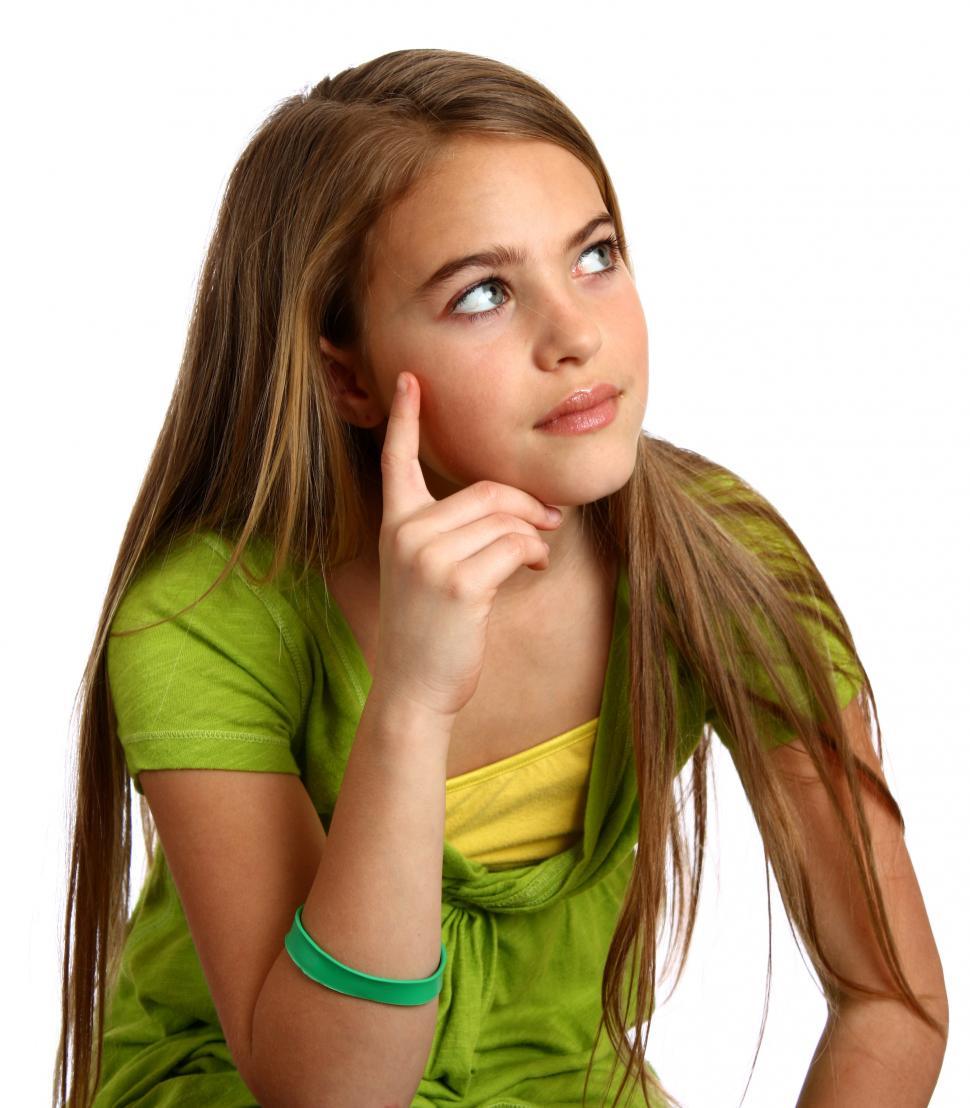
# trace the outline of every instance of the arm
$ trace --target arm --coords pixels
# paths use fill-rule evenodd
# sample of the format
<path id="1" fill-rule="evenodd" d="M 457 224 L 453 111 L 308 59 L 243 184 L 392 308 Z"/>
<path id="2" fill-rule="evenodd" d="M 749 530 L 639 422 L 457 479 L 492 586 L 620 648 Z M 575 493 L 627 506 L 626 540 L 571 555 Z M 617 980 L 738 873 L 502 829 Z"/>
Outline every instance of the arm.
<path id="1" fill-rule="evenodd" d="M 419 978 L 433 974 L 440 960 L 442 862 L 444 835 L 446 760 L 450 730 L 430 716 L 414 714 L 402 702 L 386 700 L 372 687 L 348 762 L 324 850 L 303 913 L 304 926 L 315 941 L 338 960 L 364 972 L 388 977 Z M 305 978 L 282 949 L 258 995 L 253 1018 L 252 1065 L 273 1095 L 263 1102 L 270 1105 L 348 1105 L 370 1102 L 408 1106 L 424 1072 L 436 1025 L 438 999 L 412 1008 L 388 1005 L 339 994 Z"/>
<path id="2" fill-rule="evenodd" d="M 857 1108 L 927 1108 L 940 1073 L 943 1053 L 938 1034 L 900 1005 L 885 1002 L 880 1006 L 872 1003 L 850 1006 L 837 1018 L 829 1020 L 814 1054 L 795 1108 L 834 1108 L 839 1105 Z"/>
<path id="3" fill-rule="evenodd" d="M 855 1108 L 925 1108 L 937 1080 L 946 1044 L 937 1034 L 900 1002 L 885 1000 L 866 1001 L 842 996 L 836 1014 L 830 1017 L 815 1053 L 798 1102 L 798 1108 L 825 1108 L 850 1104 Z M 854 864 L 824 788 L 803 745 L 796 740 L 773 749 L 770 756 L 779 769 L 779 781 L 803 821 L 806 841 L 812 843 L 807 859 L 808 877 L 815 903 L 820 943 L 839 973 L 868 986 L 887 990 L 894 987 L 872 928 Z M 945 1026 L 948 1021 L 948 1005 L 941 962 L 914 869 L 897 820 L 866 790 L 862 794 L 872 835 L 874 855 L 888 915 L 904 971 L 915 994 Z M 878 756 L 872 746 L 860 704 L 853 700 L 842 712 L 854 752 L 885 782 Z M 852 820 L 851 798 L 846 782 L 836 781 L 840 805 Z"/>

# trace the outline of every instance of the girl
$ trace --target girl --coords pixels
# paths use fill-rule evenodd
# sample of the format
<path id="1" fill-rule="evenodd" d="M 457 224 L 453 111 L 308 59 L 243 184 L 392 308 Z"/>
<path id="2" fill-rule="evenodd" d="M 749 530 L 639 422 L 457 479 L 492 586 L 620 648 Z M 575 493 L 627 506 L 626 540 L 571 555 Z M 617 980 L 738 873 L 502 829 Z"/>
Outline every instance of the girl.
<path id="1" fill-rule="evenodd" d="M 647 334 L 611 180 L 586 130 L 544 86 L 498 61 L 442 50 L 402 50 L 350 69 L 282 102 L 254 137 L 232 173 L 204 268 L 176 392 L 122 544 L 86 673 L 65 940 L 63 1023 L 53 1099 L 63 1105 L 560 1105 L 677 1102 L 643 1056 L 653 1012 L 657 935 L 670 910 L 686 960 L 702 872 L 707 761 L 713 732 L 729 747 L 787 909 L 818 970 L 831 1016 L 799 1103 L 927 1104 L 941 1062 L 948 1019 L 942 969 L 903 839 L 903 819 L 885 782 L 875 698 L 844 618 L 809 554 L 773 505 L 725 467 L 646 433 Z M 127 919 L 131 780 L 141 797 L 150 873 Z M 688 865 L 681 769 L 690 760 L 697 870 Z"/>

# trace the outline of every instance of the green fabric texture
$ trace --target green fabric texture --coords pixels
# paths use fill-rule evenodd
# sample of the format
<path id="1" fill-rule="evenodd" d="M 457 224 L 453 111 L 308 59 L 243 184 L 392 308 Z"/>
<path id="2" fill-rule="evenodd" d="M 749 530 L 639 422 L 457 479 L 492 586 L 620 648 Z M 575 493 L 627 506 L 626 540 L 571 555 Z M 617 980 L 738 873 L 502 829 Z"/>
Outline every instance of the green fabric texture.
<path id="1" fill-rule="evenodd" d="M 780 580 L 787 580 L 788 595 L 797 605 L 799 621 L 817 647 L 821 647 L 830 662 L 829 670 L 836 701 L 844 709 L 863 687 L 864 678 L 852 653 L 847 650 L 833 629 L 840 622 L 832 606 L 820 597 L 792 583 L 808 565 L 806 555 L 777 524 L 756 514 L 755 509 L 768 505 L 763 496 L 737 479 L 735 475 L 726 472 L 703 482 L 714 503 L 736 510 L 722 521 L 732 535 Z M 764 706 L 755 703 L 755 713 L 760 742 L 769 749 L 791 741 L 796 733 L 772 713 L 771 706 L 779 706 L 779 700 L 764 668 L 749 654 L 746 676 L 747 689 L 765 702 Z M 777 661 L 778 675 L 801 712 L 813 719 L 819 719 L 819 714 L 801 670 L 786 659 L 779 636 L 763 613 L 755 612 L 755 618 L 771 646 L 772 655 Z M 709 706 L 704 716 L 734 758 L 736 754 L 736 739 L 715 709 Z"/>
<path id="2" fill-rule="evenodd" d="M 448 953 L 436 1030 L 424 1077 L 412 1103 L 415 1107 L 581 1105 L 585 1074 L 601 1012 L 600 991 L 603 968 L 634 860 L 639 802 L 630 736 L 628 664 L 629 582 L 622 565 L 616 588 L 613 633 L 591 769 L 582 838 L 569 849 L 536 863 L 495 871 L 443 843 L 441 935 Z M 110 637 L 106 662 L 120 741 L 138 793 L 142 769 L 221 768 L 299 774 L 327 831 L 370 682 L 366 664 L 348 625 L 316 574 L 297 586 L 287 571 L 270 586 L 251 585 L 238 569 L 196 606 L 168 622 L 127 637 Z M 108 999 L 101 1080 L 94 1108 L 254 1105 L 254 1100 L 234 1067 L 161 845 L 131 915 L 118 981 Z M 111 630 L 124 630 L 170 616 L 203 593 L 224 567 L 232 546 L 214 531 L 186 536 L 147 564 L 124 595 Z M 677 689 L 678 771 L 691 756 L 709 713 L 693 682 Z M 618 1075 L 609 1084 L 614 1049 L 601 1032 L 586 1102 L 595 1105 L 618 1089 Z M 256 571 L 269 566 L 270 547 L 252 542 L 244 560 Z M 644 1104 L 639 1090 L 626 1104 Z"/>
<path id="3" fill-rule="evenodd" d="M 412 1105 L 579 1105 L 599 1014 L 603 966 L 633 862 L 638 811 L 626 699 L 628 587 L 624 570 L 617 582 L 613 637 L 593 758 L 583 837 L 571 849 L 536 863 L 494 872 L 444 842 L 441 934 L 448 953 L 436 1031 L 425 1075 Z M 238 568 L 200 603 L 175 619 L 134 635 L 108 639 L 108 677 L 121 740 L 132 777 L 149 768 L 228 768 L 300 773 L 327 830 L 371 678 L 350 629 L 317 576 L 297 587 L 286 574 L 267 589 L 250 585 Z M 97 1108 L 124 1105 L 239 1105 L 255 1103 L 233 1066 L 163 851 L 160 847 L 131 917 L 120 976 L 109 1002 Z M 213 533 L 190 536 L 150 562 L 126 593 L 111 629 L 140 627 L 178 611 L 210 586 L 230 555 L 230 544 Z M 590 1085 L 592 1104 L 605 1093 L 614 1050 L 603 1032 Z M 256 545 L 245 556 L 252 569 L 268 566 L 269 550 Z M 694 703 L 694 740 L 700 737 L 700 706 Z"/>

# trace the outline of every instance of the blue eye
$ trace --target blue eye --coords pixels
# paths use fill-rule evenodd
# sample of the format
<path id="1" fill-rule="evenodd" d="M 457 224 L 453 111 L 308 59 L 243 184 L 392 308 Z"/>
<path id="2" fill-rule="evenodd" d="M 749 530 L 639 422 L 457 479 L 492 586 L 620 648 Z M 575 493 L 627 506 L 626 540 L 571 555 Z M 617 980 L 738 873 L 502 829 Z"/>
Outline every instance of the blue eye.
<path id="1" fill-rule="evenodd" d="M 505 302 L 485 311 L 468 313 L 455 310 L 468 299 L 473 292 L 488 286 L 494 286 L 507 290 L 507 284 L 496 274 L 477 282 L 459 295 L 448 314 L 459 316 L 470 322 L 478 322 L 503 310 Z M 614 233 L 609 237 L 594 244 L 582 252 L 581 258 L 592 251 L 605 248 L 609 255 L 611 263 L 607 268 L 588 275 L 594 277 L 607 277 L 612 275 L 618 270 L 625 244 L 624 237 Z"/>

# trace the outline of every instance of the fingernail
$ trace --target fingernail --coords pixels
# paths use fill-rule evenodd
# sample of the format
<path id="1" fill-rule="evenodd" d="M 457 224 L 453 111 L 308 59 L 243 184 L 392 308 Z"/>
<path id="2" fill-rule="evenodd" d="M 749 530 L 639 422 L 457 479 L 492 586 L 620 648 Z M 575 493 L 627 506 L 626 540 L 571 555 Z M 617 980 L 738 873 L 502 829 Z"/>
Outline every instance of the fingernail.
<path id="1" fill-rule="evenodd" d="M 398 375 L 397 387 L 397 391 L 403 395 L 407 393 L 408 389 L 408 383 L 406 374 L 402 373 Z"/>
<path id="2" fill-rule="evenodd" d="M 558 521 L 562 519 L 562 512 L 556 508 L 547 506 L 546 510 L 548 516 L 551 521 Z"/>

